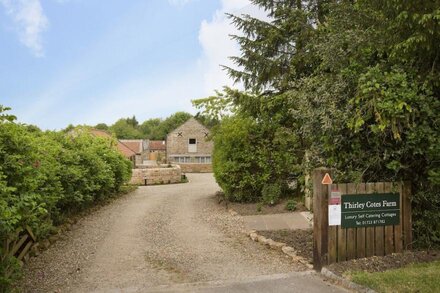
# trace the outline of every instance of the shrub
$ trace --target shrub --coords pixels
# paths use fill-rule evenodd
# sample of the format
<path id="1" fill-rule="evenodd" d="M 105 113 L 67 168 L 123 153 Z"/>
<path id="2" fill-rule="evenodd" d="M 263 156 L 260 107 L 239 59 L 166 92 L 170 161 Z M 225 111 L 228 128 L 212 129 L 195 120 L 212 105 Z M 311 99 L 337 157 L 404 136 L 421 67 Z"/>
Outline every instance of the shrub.
<path id="1" fill-rule="evenodd" d="M 263 187 L 262 192 L 262 198 L 264 203 L 268 205 L 275 205 L 279 200 L 281 196 L 282 190 L 281 188 L 281 184 L 275 183 L 273 184 L 267 184 Z"/>
<path id="2" fill-rule="evenodd" d="M 255 126 L 254 122 L 250 119 L 234 117 L 235 118 L 225 118 L 222 122 L 221 126 L 216 132 L 214 138 L 213 165 L 214 173 L 216 180 L 225 193 L 226 198 L 231 201 L 248 202 L 257 200 L 261 195 L 261 190 L 266 179 L 267 175 L 255 159 L 256 155 L 256 150 L 255 146 L 250 140 L 251 133 Z"/>
<path id="3" fill-rule="evenodd" d="M 53 229 L 53 225 L 62 222 L 63 218 L 90 206 L 101 200 L 105 199 L 120 191 L 122 185 L 127 182 L 131 174 L 131 163 L 122 156 L 115 147 L 116 143 L 111 139 L 98 138 L 91 135 L 84 129 L 78 129 L 69 134 L 58 132 L 43 132 L 37 128 L 14 123 L 12 116 L 1 115 L 3 109 L 0 105 L 0 292 L 7 291 L 9 285 L 18 275 L 15 259 L 6 256 L 7 248 L 3 246 L 7 239 L 13 237 L 15 231 L 19 231 L 28 225 L 38 239 L 46 238 Z"/>
<path id="4" fill-rule="evenodd" d="M 1 260 L 0 267 L 0 291 L 1 293 L 5 292 L 10 292 L 9 289 L 12 285 L 13 281 L 19 279 L 21 276 L 21 272 L 19 263 L 17 259 L 6 254 L 4 254 L 0 249 L 0 256 L 1 254 L 0 262 Z"/>
<path id="5" fill-rule="evenodd" d="M 291 199 L 287 201 L 286 205 L 285 209 L 286 207 L 286 210 L 292 211 L 296 210 L 297 204 L 297 202 L 295 200 Z"/>
<path id="6" fill-rule="evenodd" d="M 440 199 L 438 191 L 438 186 L 432 186 L 431 188 L 427 188 L 414 194 L 412 199 L 413 211 L 413 228 L 414 232 L 415 246 L 419 248 L 434 248 L 438 249 L 440 246 Z"/>

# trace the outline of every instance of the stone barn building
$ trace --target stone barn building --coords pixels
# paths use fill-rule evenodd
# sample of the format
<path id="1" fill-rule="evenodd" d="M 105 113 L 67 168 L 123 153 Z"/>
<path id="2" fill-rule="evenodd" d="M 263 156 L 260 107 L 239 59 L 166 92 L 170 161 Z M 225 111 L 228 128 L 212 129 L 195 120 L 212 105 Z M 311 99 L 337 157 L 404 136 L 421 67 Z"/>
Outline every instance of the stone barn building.
<path id="1" fill-rule="evenodd" d="M 212 172 L 212 161 L 213 141 L 208 140 L 210 132 L 208 128 L 203 125 L 194 118 L 190 118 L 190 119 L 174 130 L 167 135 L 166 145 L 167 151 L 167 158 L 168 162 L 180 165 L 182 172 L 197 173 Z"/>

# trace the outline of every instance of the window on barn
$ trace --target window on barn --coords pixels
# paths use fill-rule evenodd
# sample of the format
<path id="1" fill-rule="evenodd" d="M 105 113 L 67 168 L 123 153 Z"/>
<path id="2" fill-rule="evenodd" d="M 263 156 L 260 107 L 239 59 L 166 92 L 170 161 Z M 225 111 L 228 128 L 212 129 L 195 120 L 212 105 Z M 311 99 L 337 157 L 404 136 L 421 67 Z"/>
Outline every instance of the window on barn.
<path id="1" fill-rule="evenodd" d="M 176 156 L 172 158 L 175 163 L 190 163 L 191 161 L 191 157 L 187 156 Z"/>
<path id="2" fill-rule="evenodd" d="M 211 162 L 211 157 L 209 156 L 204 156 L 200 157 L 195 157 L 195 162 L 201 164 L 210 164 Z"/>

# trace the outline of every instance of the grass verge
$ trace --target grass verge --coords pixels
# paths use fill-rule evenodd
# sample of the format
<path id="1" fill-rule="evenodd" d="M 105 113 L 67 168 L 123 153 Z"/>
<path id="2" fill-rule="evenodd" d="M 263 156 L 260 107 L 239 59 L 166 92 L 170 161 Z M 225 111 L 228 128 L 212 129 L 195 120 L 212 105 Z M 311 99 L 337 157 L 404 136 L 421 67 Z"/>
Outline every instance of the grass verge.
<path id="1" fill-rule="evenodd" d="M 439 292 L 440 288 L 440 261 L 434 261 L 436 262 L 414 264 L 398 269 L 391 270 L 383 272 L 367 273 L 369 272 L 354 272 L 350 273 L 351 280 L 359 284 L 366 286 L 379 292 Z"/>

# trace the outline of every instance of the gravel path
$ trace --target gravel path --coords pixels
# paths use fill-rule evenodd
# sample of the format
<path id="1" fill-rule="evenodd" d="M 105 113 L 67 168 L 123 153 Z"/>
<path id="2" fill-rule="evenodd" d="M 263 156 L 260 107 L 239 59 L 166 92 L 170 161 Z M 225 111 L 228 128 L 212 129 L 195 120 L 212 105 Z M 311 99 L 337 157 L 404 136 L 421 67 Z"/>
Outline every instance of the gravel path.
<path id="1" fill-rule="evenodd" d="M 211 174 L 193 174 L 189 176 L 190 183 L 185 184 L 141 187 L 136 191 L 121 198 L 79 221 L 72 231 L 65 233 L 61 239 L 38 257 L 31 259 L 25 269 L 25 275 L 22 288 L 25 292 L 143 292 L 174 284 L 218 281 L 219 280 L 239 281 L 264 275 L 279 274 L 307 270 L 302 264 L 294 263 L 283 254 L 266 248 L 250 240 L 243 232 L 243 224 L 238 216 L 233 216 L 215 202 L 214 193 L 219 189 Z"/>

